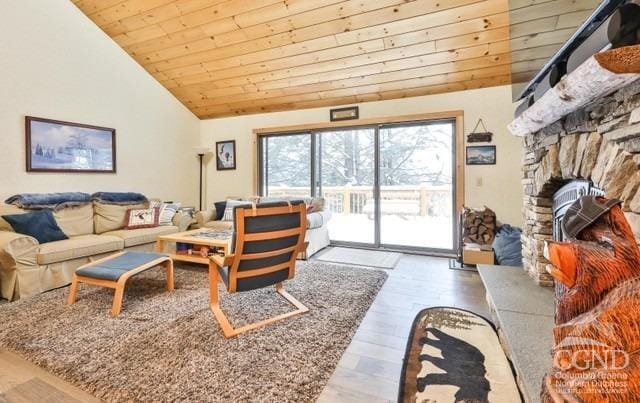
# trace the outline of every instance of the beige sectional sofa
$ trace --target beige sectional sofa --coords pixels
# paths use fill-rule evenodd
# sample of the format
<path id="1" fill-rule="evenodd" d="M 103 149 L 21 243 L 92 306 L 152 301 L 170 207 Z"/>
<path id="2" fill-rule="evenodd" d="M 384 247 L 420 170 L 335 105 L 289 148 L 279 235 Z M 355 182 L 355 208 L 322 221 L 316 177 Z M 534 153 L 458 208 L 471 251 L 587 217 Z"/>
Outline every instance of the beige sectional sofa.
<path id="1" fill-rule="evenodd" d="M 126 205 L 103 204 L 95 201 L 90 204 L 78 207 L 69 207 L 54 212 L 54 216 L 59 226 L 70 239 L 40 244 L 32 237 L 16 233 L 1 216 L 9 214 L 21 214 L 27 211 L 11 205 L 4 204 L 0 206 L 0 296 L 10 301 L 35 295 L 39 293 L 70 284 L 73 273 L 80 266 L 87 263 L 90 258 L 104 256 L 124 249 L 153 250 L 156 236 L 178 232 L 185 229 L 191 219 L 179 213 L 174 216 L 173 225 L 129 230 L 123 230 L 126 210 L 132 208 L 146 208 L 148 204 Z"/>
<path id="2" fill-rule="evenodd" d="M 324 199 L 319 197 L 315 198 L 285 197 L 275 197 L 271 198 L 259 197 L 253 197 L 244 199 L 249 202 L 262 202 L 288 200 L 303 199 L 307 205 L 314 205 L 314 211 L 307 214 L 307 230 L 305 240 L 309 243 L 305 253 L 303 253 L 298 257 L 305 260 L 330 244 L 329 234 L 327 224 L 331 218 L 331 212 L 324 209 Z M 196 216 L 197 225 L 201 228 L 210 228 L 218 230 L 228 230 L 233 229 L 233 222 L 227 221 L 216 220 L 216 211 L 213 207 L 206 210 L 198 212 Z"/>

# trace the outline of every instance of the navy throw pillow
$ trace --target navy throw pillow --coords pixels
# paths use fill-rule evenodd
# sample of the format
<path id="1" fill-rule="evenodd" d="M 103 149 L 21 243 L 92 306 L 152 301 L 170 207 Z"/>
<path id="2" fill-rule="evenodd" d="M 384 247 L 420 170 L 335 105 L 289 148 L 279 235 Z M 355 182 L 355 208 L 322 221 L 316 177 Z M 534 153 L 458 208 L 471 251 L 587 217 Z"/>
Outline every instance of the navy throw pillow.
<path id="1" fill-rule="evenodd" d="M 37 239 L 40 244 L 61 240 L 69 239 L 60 228 L 56 222 L 51 210 L 45 209 L 24 214 L 4 215 L 1 217 L 9 223 L 16 233 L 31 236 Z"/>
<path id="2" fill-rule="evenodd" d="M 223 217 L 226 207 L 227 202 L 226 201 L 215 202 L 214 204 L 216 211 L 215 221 L 216 220 L 221 220 Z"/>

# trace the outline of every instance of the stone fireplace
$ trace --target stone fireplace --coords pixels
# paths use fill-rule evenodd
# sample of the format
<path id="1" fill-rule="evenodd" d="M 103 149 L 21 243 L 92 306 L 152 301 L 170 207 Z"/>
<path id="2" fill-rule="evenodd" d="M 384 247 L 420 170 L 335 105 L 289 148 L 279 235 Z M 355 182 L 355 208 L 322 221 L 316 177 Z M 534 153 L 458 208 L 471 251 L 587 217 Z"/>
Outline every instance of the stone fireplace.
<path id="1" fill-rule="evenodd" d="M 586 184 L 592 183 L 595 188 L 601 189 L 607 198 L 617 198 L 623 200 L 623 208 L 636 236 L 640 240 L 640 155 L 640 80 L 598 100 L 554 123 L 524 138 L 523 174 L 524 200 L 523 212 L 525 221 L 522 238 L 524 267 L 531 277 L 541 286 L 554 286 L 553 278 L 545 271 L 549 262 L 543 257 L 544 241 L 554 238 L 554 195 L 565 185 L 576 180 L 584 180 Z"/>

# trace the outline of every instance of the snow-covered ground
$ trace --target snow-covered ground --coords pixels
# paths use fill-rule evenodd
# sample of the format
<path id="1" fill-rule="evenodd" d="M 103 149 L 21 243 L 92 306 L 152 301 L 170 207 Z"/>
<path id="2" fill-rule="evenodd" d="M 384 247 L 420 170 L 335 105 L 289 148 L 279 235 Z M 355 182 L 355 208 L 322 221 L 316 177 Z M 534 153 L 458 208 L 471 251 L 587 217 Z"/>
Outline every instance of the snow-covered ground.
<path id="1" fill-rule="evenodd" d="M 398 245 L 426 248 L 453 249 L 453 233 L 451 217 L 410 216 L 383 215 L 381 219 L 381 244 Z M 343 214 L 333 213 L 332 217 L 328 224 L 330 238 L 335 241 L 374 243 L 374 220 L 368 218 L 366 214 Z"/>

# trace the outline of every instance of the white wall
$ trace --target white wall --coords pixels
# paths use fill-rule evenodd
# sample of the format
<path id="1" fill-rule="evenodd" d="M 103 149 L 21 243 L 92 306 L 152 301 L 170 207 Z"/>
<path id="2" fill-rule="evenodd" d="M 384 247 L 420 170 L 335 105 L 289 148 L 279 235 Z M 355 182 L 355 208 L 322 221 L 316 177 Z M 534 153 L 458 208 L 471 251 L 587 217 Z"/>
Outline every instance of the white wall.
<path id="1" fill-rule="evenodd" d="M 23 192 L 82 191 L 138 191 L 150 196 L 182 201 L 193 206 L 198 198 L 197 160 L 191 149 L 199 142 L 199 120 L 181 104 L 68 0 L 0 0 L 0 198 Z M 117 174 L 38 174 L 25 172 L 24 115 L 116 128 Z"/>
<path id="2" fill-rule="evenodd" d="M 445 94 L 366 103 L 360 104 L 360 118 L 366 118 L 457 110 L 464 110 L 465 135 L 471 131 L 479 118 L 483 119 L 489 130 L 494 132 L 494 143 L 497 147 L 497 166 L 465 166 L 465 205 L 473 207 L 481 207 L 485 205 L 495 210 L 500 222 L 522 225 L 522 204 L 521 169 L 522 147 L 521 140 L 508 133 L 506 126 L 512 120 L 515 107 L 511 101 L 511 86 L 498 87 Z M 311 109 L 206 120 L 201 121 L 201 144 L 213 147 L 216 141 L 236 139 L 237 152 L 237 171 L 215 171 L 215 159 L 211 158 L 207 161 L 206 196 L 207 205 L 231 195 L 253 195 L 252 182 L 253 156 L 252 151 L 252 129 L 261 128 L 327 122 L 330 108 Z"/>

